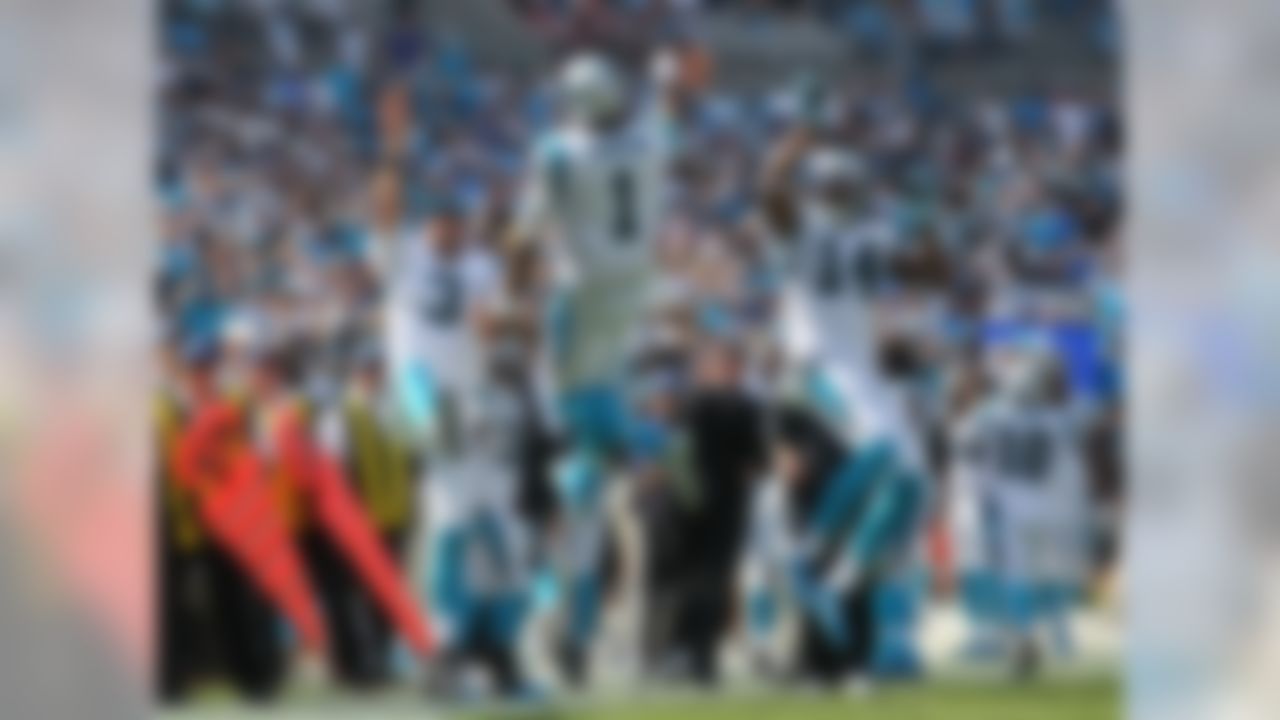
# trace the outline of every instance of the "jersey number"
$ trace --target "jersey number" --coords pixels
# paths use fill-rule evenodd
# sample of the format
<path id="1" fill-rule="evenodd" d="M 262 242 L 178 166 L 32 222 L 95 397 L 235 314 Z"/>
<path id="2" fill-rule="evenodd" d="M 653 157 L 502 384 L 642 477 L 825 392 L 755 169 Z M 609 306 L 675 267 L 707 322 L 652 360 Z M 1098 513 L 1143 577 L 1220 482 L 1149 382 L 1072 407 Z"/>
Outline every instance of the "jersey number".
<path id="1" fill-rule="evenodd" d="M 463 293 L 460 279 L 455 273 L 445 272 L 435 277 L 434 291 L 428 301 L 423 305 L 422 310 L 424 316 L 427 321 L 438 326 L 450 326 L 455 324 L 460 320 L 463 313 Z"/>
<path id="2" fill-rule="evenodd" d="M 627 244 L 634 240 L 637 232 L 636 203 L 636 193 L 635 180 L 631 172 L 625 169 L 618 169 L 612 177 L 610 188 L 612 195 L 612 207 L 613 211 L 612 224 L 614 236 L 620 244 Z"/>
<path id="3" fill-rule="evenodd" d="M 830 298 L 841 293 L 844 282 L 844 270 L 841 266 L 838 239 L 831 238 L 823 241 L 820 246 L 821 250 L 818 254 L 815 281 L 815 288 L 819 296 Z"/>
<path id="4" fill-rule="evenodd" d="M 1004 431 L 997 437 L 996 459 L 1004 473 L 1021 481 L 1038 482 L 1045 479 L 1051 462 L 1051 441 L 1047 433 L 1038 429 L 1012 428 Z"/>
<path id="5" fill-rule="evenodd" d="M 819 246 L 816 258 L 814 285 L 818 295 L 822 297 L 833 298 L 848 290 L 855 290 L 864 295 L 871 295 L 883 285 L 886 271 L 883 258 L 872 250 L 865 248 L 858 249 L 850 259 L 840 252 L 840 238 L 827 238 Z"/>

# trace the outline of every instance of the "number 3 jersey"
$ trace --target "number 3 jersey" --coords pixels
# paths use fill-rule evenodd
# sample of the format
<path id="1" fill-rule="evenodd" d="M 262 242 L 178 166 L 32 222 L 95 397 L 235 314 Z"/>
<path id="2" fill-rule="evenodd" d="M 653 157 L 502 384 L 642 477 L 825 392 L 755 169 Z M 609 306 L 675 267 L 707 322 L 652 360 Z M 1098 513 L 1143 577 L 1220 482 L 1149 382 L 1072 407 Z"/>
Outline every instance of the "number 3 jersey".
<path id="1" fill-rule="evenodd" d="M 496 304 L 501 288 L 501 272 L 495 258 L 483 250 L 468 248 L 445 254 L 421 240 L 406 240 L 394 255 L 395 265 L 389 269 L 386 326 L 391 360 L 399 368 L 418 366 L 427 372 L 433 384 L 441 388 L 463 388 L 475 385 L 484 366 L 481 344 L 470 321 L 479 308 Z"/>
<path id="2" fill-rule="evenodd" d="M 609 379 L 617 374 L 625 349 L 645 312 L 656 276 L 655 245 L 666 207 L 668 146 L 661 133 L 643 123 L 608 134 L 572 126 L 549 133 L 536 147 L 518 209 L 517 223 L 524 233 L 553 237 L 553 263 L 566 294 L 557 338 L 561 381 L 570 385 Z"/>

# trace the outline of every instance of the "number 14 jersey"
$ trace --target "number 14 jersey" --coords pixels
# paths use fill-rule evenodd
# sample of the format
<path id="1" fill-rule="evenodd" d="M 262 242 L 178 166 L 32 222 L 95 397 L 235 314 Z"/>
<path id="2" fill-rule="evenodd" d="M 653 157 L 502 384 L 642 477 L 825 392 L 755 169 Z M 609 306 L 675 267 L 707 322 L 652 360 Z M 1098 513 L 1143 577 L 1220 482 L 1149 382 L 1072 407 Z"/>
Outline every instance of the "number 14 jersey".
<path id="1" fill-rule="evenodd" d="M 803 209 L 801 226 L 790 252 L 787 327 L 782 328 L 792 351 L 802 357 L 815 357 L 841 365 L 866 379 L 878 377 L 877 340 L 874 309 L 877 295 L 882 292 L 891 276 L 889 264 L 895 237 L 890 223 L 874 215 L 842 218 L 820 208 L 810 206 Z"/>

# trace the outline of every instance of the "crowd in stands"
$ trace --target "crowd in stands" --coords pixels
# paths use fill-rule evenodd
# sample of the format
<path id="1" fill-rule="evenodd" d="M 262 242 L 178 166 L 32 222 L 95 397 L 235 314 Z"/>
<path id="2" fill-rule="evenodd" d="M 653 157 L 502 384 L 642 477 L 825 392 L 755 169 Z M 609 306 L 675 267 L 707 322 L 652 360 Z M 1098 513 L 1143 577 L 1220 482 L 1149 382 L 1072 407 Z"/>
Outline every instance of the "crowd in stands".
<path id="1" fill-rule="evenodd" d="M 384 10 L 338 1 L 173 0 L 162 4 L 156 179 L 158 243 L 155 294 L 164 331 L 159 343 L 171 375 L 216 356 L 229 337 L 294 352 L 299 361 L 289 378 L 295 392 L 321 407 L 342 397 L 379 344 L 389 242 L 417 233 L 443 197 L 461 209 L 466 237 L 496 257 L 533 139 L 556 119 L 549 85 L 480 65 L 459 36 L 434 32 L 410 3 L 392 3 Z M 1071 396 L 1094 409 L 1095 492 L 1101 507 L 1118 503 L 1124 307 L 1120 242 L 1122 129 L 1112 97 L 1044 86 L 1004 95 L 953 95 L 917 78 L 904 85 L 786 83 L 760 93 L 711 85 L 688 110 L 670 195 L 674 199 L 659 253 L 680 309 L 689 353 L 705 338 L 732 338 L 766 355 L 777 334 L 776 296 L 782 282 L 775 239 L 760 221 L 758 180 L 770 148 L 796 123 L 808 123 L 855 149 L 873 171 L 875 204 L 894 221 L 892 261 L 868 268 L 893 327 L 889 353 L 897 381 L 910 390 L 914 422 L 930 443 L 936 475 L 945 479 L 951 424 L 992 348 L 1030 331 L 1047 336 L 1066 367 Z M 892 47 L 901 32 L 954 47 L 1031 37 L 1039 24 L 1101 11 L 1099 2 L 814 0 L 511 0 L 532 24 L 565 43 L 605 43 L 620 35 L 621 54 L 644 55 L 634 17 L 663 36 L 687 43 L 703 13 L 814 15 L 844 27 L 868 53 Z M 1098 563 L 1106 562 L 1113 526 L 1100 528 Z M 634 62 L 634 96 L 642 99 L 646 68 Z"/>

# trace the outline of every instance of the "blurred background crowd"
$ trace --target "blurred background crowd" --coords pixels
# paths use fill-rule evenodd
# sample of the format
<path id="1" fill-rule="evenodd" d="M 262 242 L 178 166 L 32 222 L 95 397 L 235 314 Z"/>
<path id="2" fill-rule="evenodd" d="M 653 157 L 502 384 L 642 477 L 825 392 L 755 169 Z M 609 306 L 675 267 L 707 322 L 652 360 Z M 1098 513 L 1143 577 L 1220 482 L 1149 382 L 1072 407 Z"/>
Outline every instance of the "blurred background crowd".
<path id="1" fill-rule="evenodd" d="M 857 148 L 872 168 L 875 199 L 895 224 L 891 258 L 868 270 L 891 326 L 886 350 L 896 381 L 909 391 L 913 424 L 926 441 L 939 496 L 945 498 L 955 423 L 986 392 L 992 351 L 1033 333 L 1046 338 L 1061 362 L 1068 396 L 1091 409 L 1086 434 L 1094 514 L 1091 579 L 1105 578 L 1112 568 L 1123 481 L 1119 475 L 1123 301 L 1119 226 L 1122 132 L 1111 77 L 940 83 L 932 69 L 979 61 L 1018 66 L 1048 28 L 1070 25 L 1082 64 L 1105 62 L 1116 50 L 1111 4 L 1092 0 L 512 0 L 504 7 L 523 32 L 546 43 L 547 58 L 581 47 L 604 48 L 641 80 L 655 47 L 710 44 L 720 78 L 715 22 L 749 22 L 764 35 L 789 22 L 823 25 L 840 53 L 835 71 L 823 66 L 779 68 L 768 77 L 711 83 L 681 119 L 681 147 L 659 254 L 677 299 L 685 331 L 677 344 L 695 355 L 701 342 L 728 338 L 766 358 L 777 341 L 777 248 L 760 218 L 758 181 L 767 155 L 785 131 L 801 122 Z M 162 4 L 156 181 L 159 238 L 156 296 L 165 393 L 209 372 L 229 384 L 240 369 L 229 357 L 268 355 L 291 393 L 319 413 L 341 402 L 382 354 L 382 305 L 390 242 L 424 232 L 443 206 L 458 211 L 466 240 L 496 259 L 533 138 L 556 120 L 546 69 L 492 62 L 483 41 L 435 18 L 468 12 L 441 3 L 347 3 L 334 0 L 171 0 Z M 928 532 L 930 594 L 947 598 L 955 571 L 941 502 Z M 415 512 L 383 508 L 374 515 L 386 533 L 406 532 Z M 172 554 L 197 545 L 176 541 L 179 511 L 167 505 L 161 526 Z"/>
<path id="2" fill-rule="evenodd" d="M 1051 0 L 1045 3 L 1028 0 L 587 0 L 511 0 L 511 4 L 543 33 L 555 41 L 567 44 L 606 40 L 623 48 L 643 43 L 649 38 L 694 21 L 702 12 L 733 15 L 763 27 L 778 19 L 805 19 L 829 25 L 841 39 L 851 44 L 861 61 L 883 61 L 911 54 L 920 59 L 1011 51 L 1036 39 L 1043 27 L 1068 18 L 1083 23 L 1085 41 L 1090 52 L 1116 53 L 1116 20 L 1107 3 L 1094 0 Z"/>

